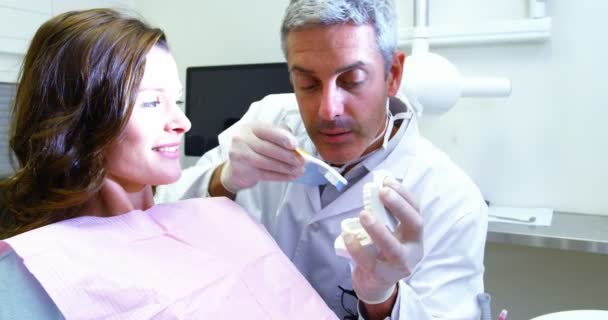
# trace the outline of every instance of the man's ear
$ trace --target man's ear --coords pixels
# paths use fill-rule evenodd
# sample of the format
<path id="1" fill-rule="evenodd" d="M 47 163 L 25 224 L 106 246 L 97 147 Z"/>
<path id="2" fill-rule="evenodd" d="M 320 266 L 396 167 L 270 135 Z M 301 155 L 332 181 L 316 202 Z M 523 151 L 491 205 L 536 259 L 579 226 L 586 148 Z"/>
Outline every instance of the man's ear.
<path id="1" fill-rule="evenodd" d="M 404 62 L 405 58 L 405 53 L 401 51 L 396 51 L 393 57 L 388 73 L 387 81 L 388 95 L 392 97 L 396 95 L 399 91 L 400 85 L 402 79 Z"/>

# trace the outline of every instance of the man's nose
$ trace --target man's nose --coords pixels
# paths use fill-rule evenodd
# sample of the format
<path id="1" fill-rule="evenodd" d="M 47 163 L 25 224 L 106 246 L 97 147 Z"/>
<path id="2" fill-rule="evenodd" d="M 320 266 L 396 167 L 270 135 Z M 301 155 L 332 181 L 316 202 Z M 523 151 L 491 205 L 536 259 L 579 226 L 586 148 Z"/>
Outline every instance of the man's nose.
<path id="1" fill-rule="evenodd" d="M 324 86 L 322 92 L 319 109 L 319 115 L 322 119 L 327 120 L 333 120 L 337 117 L 342 115 L 344 112 L 343 98 L 342 93 L 339 87 L 332 83 Z"/>

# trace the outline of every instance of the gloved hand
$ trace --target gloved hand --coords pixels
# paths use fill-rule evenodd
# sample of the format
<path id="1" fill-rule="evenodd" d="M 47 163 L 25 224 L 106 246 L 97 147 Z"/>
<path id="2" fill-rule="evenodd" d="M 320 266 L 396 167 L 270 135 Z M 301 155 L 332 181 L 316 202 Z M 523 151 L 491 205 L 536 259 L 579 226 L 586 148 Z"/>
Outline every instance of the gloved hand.
<path id="1" fill-rule="evenodd" d="M 233 136 L 231 146 L 229 150 L 229 158 L 221 170 L 220 181 L 225 189 L 233 193 L 245 188 L 254 186 L 257 182 L 266 180 L 279 181 L 285 181 L 294 180 L 304 172 L 304 159 L 295 152 L 297 142 L 294 136 L 287 130 L 283 128 L 266 124 L 251 124 L 243 127 Z"/>
<path id="2" fill-rule="evenodd" d="M 392 232 L 379 221 L 369 212 L 363 210 L 360 214 L 360 220 L 363 227 L 367 232 L 375 245 L 377 254 L 373 254 L 369 251 L 364 250 L 359 241 L 351 234 L 342 234 L 346 246 L 355 264 L 352 274 L 353 288 L 361 301 L 370 304 L 382 303 L 391 297 L 399 280 L 410 275 L 417 263 L 421 260 L 423 252 L 422 236 L 423 228 L 422 220 L 412 196 L 404 187 L 391 177 L 384 180 L 384 187 L 379 191 L 380 198 L 387 210 L 396 218 L 399 223 Z"/>

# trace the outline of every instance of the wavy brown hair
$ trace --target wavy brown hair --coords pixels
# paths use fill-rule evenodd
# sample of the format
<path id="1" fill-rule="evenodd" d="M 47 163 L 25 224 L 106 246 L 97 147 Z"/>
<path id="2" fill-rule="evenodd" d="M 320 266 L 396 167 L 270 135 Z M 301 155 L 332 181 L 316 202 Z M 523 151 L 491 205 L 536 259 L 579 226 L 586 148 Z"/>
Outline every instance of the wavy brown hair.
<path id="1" fill-rule="evenodd" d="M 108 148 L 121 134 L 130 116 L 144 71 L 146 55 L 153 46 L 159 46 L 168 50 L 165 35 L 160 29 L 150 27 L 143 22 L 110 9 L 95 9 L 69 12 L 54 17 L 42 25 L 35 34 L 23 62 L 15 100 L 9 136 L 10 146 L 19 163 L 13 175 L 0 183 L 1 196 L 5 209 L 0 215 L 0 239 L 59 221 L 78 216 L 80 206 L 99 190 L 106 172 L 106 162 L 105 155 Z"/>

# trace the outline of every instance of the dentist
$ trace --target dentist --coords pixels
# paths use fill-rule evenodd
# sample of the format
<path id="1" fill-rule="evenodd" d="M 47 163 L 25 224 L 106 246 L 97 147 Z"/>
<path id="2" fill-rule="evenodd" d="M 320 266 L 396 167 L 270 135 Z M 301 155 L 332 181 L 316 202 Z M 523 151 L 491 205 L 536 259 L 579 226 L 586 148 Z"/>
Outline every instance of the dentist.
<path id="1" fill-rule="evenodd" d="M 281 31 L 283 47 L 295 94 L 271 95 L 252 105 L 242 119 L 219 136 L 220 145 L 203 156 L 196 165 L 185 170 L 177 183 L 159 188 L 155 199 L 162 201 L 196 197 L 225 196 L 233 199 L 261 220 L 287 255 L 340 319 L 478 319 L 480 313 L 475 296 L 483 291 L 483 257 L 487 227 L 486 207 L 479 189 L 448 157 L 420 135 L 415 113 L 405 98 L 397 98 L 403 71 L 404 53 L 397 51 L 397 24 L 394 3 L 390 0 L 291 0 L 286 10 Z M 382 203 L 398 223 L 392 232 L 363 209 L 362 190 L 364 184 L 372 180 L 372 170 L 389 170 L 394 177 L 385 180 L 380 195 Z M 340 192 L 331 184 L 307 177 L 303 159 L 294 152 L 297 146 L 337 168 L 349 182 Z M 358 216 L 380 254 L 371 254 L 363 249 L 358 239 L 349 234 L 341 234 L 341 220 Z M 341 235 L 354 263 L 334 253 L 334 240 Z"/>

